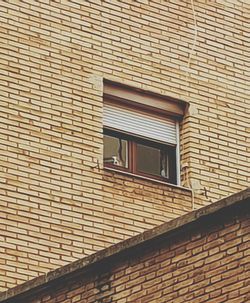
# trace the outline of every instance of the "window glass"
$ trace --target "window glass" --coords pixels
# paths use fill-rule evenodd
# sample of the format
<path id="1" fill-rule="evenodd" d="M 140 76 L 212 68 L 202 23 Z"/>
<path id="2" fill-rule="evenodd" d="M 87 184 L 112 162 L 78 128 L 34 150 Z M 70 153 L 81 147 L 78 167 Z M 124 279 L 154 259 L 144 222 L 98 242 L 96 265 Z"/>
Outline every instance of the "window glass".
<path id="1" fill-rule="evenodd" d="M 137 171 L 140 172 L 147 174 L 164 177 L 167 178 L 169 177 L 168 160 L 168 156 L 166 152 L 165 151 L 158 148 L 148 146 L 140 144 L 137 144 L 136 161 Z"/>
<path id="2" fill-rule="evenodd" d="M 167 181 L 176 185 L 176 158 L 175 153 L 176 151 L 175 146 L 171 146 L 155 142 L 153 142 L 140 138 L 118 132 L 113 130 L 105 129 L 104 132 L 104 163 L 105 167 L 116 167 L 122 171 L 125 171 L 134 174 Z"/>
<path id="3" fill-rule="evenodd" d="M 107 135 L 104 135 L 104 163 L 110 164 L 122 167 L 128 168 L 128 141 L 120 138 Z"/>

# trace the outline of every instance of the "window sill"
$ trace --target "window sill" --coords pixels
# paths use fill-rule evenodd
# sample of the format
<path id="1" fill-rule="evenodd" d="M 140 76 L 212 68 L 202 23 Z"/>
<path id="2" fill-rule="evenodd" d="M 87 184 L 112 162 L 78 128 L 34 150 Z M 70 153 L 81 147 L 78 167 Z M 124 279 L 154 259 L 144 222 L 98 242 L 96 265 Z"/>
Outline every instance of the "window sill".
<path id="1" fill-rule="evenodd" d="M 192 190 L 190 188 L 184 187 L 183 186 L 170 183 L 155 179 L 152 178 L 139 175 L 124 171 L 121 170 L 108 167 L 104 167 L 104 171 L 106 171 L 118 173 L 124 175 L 133 177 L 138 178 L 144 180 L 150 181 L 155 183 L 169 186 L 180 189 L 186 190 L 192 192 Z"/>

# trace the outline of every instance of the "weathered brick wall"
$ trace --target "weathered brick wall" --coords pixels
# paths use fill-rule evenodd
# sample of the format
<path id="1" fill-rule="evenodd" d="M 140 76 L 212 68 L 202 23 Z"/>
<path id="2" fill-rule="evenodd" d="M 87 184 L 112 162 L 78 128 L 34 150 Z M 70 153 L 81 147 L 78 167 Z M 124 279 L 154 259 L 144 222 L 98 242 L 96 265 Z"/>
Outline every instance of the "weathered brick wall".
<path id="1" fill-rule="evenodd" d="M 198 303 L 205 302 L 214 303 L 227 302 L 234 303 L 249 302 L 249 292 L 248 274 L 249 266 L 249 218 L 246 211 L 233 216 L 215 217 L 193 229 L 183 228 L 180 234 L 175 233 L 170 239 L 165 237 L 157 241 L 153 240 L 145 248 L 130 249 L 127 254 L 96 266 L 92 273 L 87 274 L 86 270 L 79 274 L 77 278 L 59 281 L 49 290 L 44 290 L 38 295 L 35 290 L 30 298 L 26 297 L 24 302 L 68 303 L 79 302 L 97 303 L 106 302 L 118 303 L 133 302 L 142 303 L 151 302 Z M 36 299 L 32 299 L 35 295 Z"/>
<path id="2" fill-rule="evenodd" d="M 194 19 L 191 2 L 187 0 L 164 3 L 157 1 L 30 1 L 2 1 L 0 3 L 0 214 L 0 260 L 1 268 L 0 291 L 8 288 L 128 237 L 191 210 L 191 191 L 102 171 L 102 115 L 103 97 L 102 79 L 105 78 L 188 101 L 191 106 L 184 120 L 181 132 L 181 161 L 189 166 L 182 173 L 182 185 L 195 187 L 195 208 L 247 187 L 247 169 L 248 171 L 246 141 L 248 123 L 246 115 L 247 102 L 246 85 L 247 24 L 246 15 L 249 6 L 248 1 L 194 1 L 198 33 L 195 46 Z M 205 186 L 207 190 L 207 198 L 201 194 Z M 190 55 L 193 44 L 194 52 Z"/>

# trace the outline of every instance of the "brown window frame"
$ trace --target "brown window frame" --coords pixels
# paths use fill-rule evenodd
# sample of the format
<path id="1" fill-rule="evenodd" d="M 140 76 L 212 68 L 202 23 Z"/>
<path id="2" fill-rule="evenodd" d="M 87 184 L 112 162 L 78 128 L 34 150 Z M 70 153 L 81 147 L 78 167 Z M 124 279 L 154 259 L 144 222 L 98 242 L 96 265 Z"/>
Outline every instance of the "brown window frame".
<path id="1" fill-rule="evenodd" d="M 167 182 L 165 183 L 177 184 L 176 167 L 176 146 L 174 146 L 153 141 L 149 139 L 145 139 L 136 137 L 132 135 L 113 130 L 106 128 L 104 128 L 103 132 L 105 136 L 106 135 L 112 136 L 121 139 L 128 141 L 128 167 L 123 167 L 110 163 L 104 163 L 104 167 L 114 169 L 123 172 L 127 172 L 139 176 L 157 180 Z M 155 175 L 138 171 L 136 163 L 137 153 L 137 144 L 140 144 L 151 147 L 154 147 L 160 150 L 167 152 L 169 159 L 169 178 Z"/>

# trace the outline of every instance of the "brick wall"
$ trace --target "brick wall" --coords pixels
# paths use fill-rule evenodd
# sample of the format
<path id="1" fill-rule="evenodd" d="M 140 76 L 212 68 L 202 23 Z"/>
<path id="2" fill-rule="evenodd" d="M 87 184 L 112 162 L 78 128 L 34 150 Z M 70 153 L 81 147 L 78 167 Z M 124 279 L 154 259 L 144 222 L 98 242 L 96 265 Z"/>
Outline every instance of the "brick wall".
<path id="1" fill-rule="evenodd" d="M 244 206 L 239 212 L 236 207 L 231 213 L 223 209 L 218 213 L 206 219 L 202 218 L 193 225 L 184 225 L 179 229 L 143 243 L 139 246 L 126 249 L 119 255 L 111 255 L 110 259 L 104 259 L 98 262 L 91 269 L 83 268 L 78 273 L 76 268 L 74 276 L 61 276 L 58 281 L 50 281 L 47 287 L 40 284 L 40 291 L 30 288 L 30 293 L 23 297 L 14 297 L 5 303 L 15 302 L 16 298 L 20 302 L 72 303 L 77 302 L 114 303 L 137 302 L 141 303 L 152 302 L 173 302 L 184 303 L 188 302 L 197 303 L 205 302 L 216 303 L 225 302 L 236 303 L 247 302 L 249 298 L 249 277 L 248 273 L 249 265 L 249 213 L 246 209 L 247 201 Z M 32 285 L 37 286 L 35 280 Z"/>
<path id="2" fill-rule="evenodd" d="M 117 242 L 182 214 L 192 209 L 191 191 L 114 173 L 102 171 L 103 142 L 102 135 L 103 78 L 181 99 L 190 103 L 190 108 L 183 122 L 181 130 L 181 161 L 189 166 L 182 173 L 182 186 L 192 186 L 195 190 L 195 208 L 247 187 L 248 166 L 246 141 L 247 133 L 246 55 L 247 51 L 246 13 L 249 6 L 248 1 L 194 1 L 198 34 L 195 46 L 194 19 L 191 2 L 187 0 L 170 2 L 166 5 L 155 1 L 57 1 L 0 1 L 0 161 L 0 260 L 1 268 L 0 291 Z M 201 194 L 205 186 L 207 190 L 207 197 Z"/>

